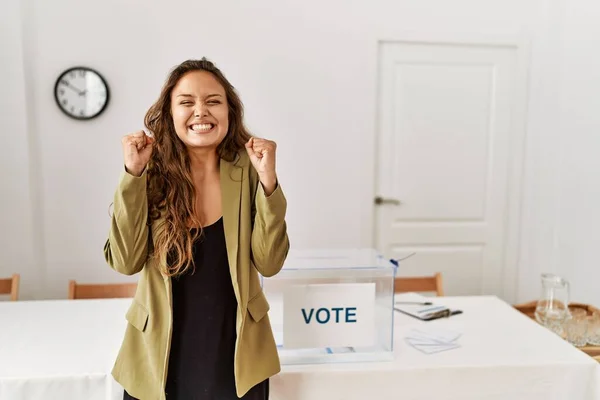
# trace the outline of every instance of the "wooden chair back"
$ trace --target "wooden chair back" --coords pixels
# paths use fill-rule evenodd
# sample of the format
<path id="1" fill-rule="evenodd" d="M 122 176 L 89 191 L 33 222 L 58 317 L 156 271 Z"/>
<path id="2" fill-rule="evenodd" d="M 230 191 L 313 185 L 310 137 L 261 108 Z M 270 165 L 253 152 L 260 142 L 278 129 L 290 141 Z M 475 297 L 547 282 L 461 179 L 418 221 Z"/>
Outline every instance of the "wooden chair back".
<path id="1" fill-rule="evenodd" d="M 20 275 L 18 274 L 13 274 L 11 278 L 0 279 L 0 294 L 5 295 L 10 294 L 10 301 L 17 301 L 19 293 Z"/>
<path id="2" fill-rule="evenodd" d="M 442 274 L 438 272 L 432 276 L 412 277 L 399 277 L 395 279 L 395 293 L 416 292 L 434 292 L 438 296 L 444 296 Z"/>
<path id="3" fill-rule="evenodd" d="M 101 284 L 79 284 L 74 280 L 69 281 L 69 290 L 68 297 L 70 300 L 77 299 L 93 299 L 116 298 L 130 298 L 134 297 L 138 283 Z"/>

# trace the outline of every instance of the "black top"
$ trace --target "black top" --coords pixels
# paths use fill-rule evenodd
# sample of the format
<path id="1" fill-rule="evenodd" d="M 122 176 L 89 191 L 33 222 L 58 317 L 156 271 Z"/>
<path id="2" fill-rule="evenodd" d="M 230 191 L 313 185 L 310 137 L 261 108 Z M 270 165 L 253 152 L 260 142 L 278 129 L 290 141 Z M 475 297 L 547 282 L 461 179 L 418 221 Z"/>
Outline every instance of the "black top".
<path id="1" fill-rule="evenodd" d="M 172 279 L 173 313 L 173 323 L 172 340 L 166 389 L 167 398 L 181 400 L 238 400 L 235 389 L 234 366 L 237 302 L 234 292 L 229 267 L 222 219 L 203 229 L 203 233 L 195 243 L 193 249 L 195 268 L 190 268 L 184 275 Z M 268 380 L 256 386 L 242 398 L 246 400 L 268 400 Z"/>

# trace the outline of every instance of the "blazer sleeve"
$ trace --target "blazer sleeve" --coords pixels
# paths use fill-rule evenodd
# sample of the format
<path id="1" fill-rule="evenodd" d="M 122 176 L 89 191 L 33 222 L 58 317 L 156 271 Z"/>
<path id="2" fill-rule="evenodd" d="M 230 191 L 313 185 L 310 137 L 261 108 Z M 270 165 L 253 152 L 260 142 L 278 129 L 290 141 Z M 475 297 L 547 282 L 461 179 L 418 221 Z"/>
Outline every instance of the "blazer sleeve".
<path id="1" fill-rule="evenodd" d="M 123 170 L 115 195 L 114 193 L 113 212 L 109 234 L 104 249 L 105 258 L 110 267 L 120 273 L 127 275 L 132 275 L 141 271 L 146 262 L 148 253 L 149 229 L 147 223 L 148 215 L 146 170 L 140 177 L 136 177 Z"/>
<path id="2" fill-rule="evenodd" d="M 290 246 L 285 218 L 287 207 L 287 201 L 280 185 L 278 184 L 274 192 L 267 197 L 262 186 L 257 177 L 257 185 L 255 199 L 253 206 L 253 227 L 251 240 L 252 258 L 255 266 L 259 273 L 266 277 L 271 277 L 278 273 L 282 268 L 289 251 Z"/>

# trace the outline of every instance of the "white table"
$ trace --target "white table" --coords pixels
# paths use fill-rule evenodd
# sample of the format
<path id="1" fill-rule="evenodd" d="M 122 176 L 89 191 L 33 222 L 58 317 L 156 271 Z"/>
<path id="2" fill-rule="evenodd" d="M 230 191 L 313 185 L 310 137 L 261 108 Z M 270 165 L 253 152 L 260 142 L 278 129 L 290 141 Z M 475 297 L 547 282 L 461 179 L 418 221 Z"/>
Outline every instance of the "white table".
<path id="1" fill-rule="evenodd" d="M 303 400 L 307 399 L 348 400 L 358 399 L 385 400 L 577 400 L 600 399 L 600 365 L 594 360 L 497 298 L 486 297 L 445 297 L 432 300 L 464 312 L 449 318 L 424 322 L 400 313 L 395 314 L 395 338 L 394 361 L 373 363 L 288 366 L 271 381 L 273 400 Z M 426 355 L 408 345 L 402 338 L 413 328 L 425 325 L 462 332 L 459 348 L 440 353 Z"/>
<path id="2" fill-rule="evenodd" d="M 600 366 L 592 359 L 494 297 L 449 297 L 435 300 L 463 310 L 464 314 L 425 324 L 438 324 L 464 333 L 460 339 L 461 348 L 427 356 L 405 344 L 402 338 L 411 328 L 425 323 L 401 314 L 396 315 L 395 360 L 390 362 L 324 365 L 284 366 L 283 371 L 271 380 L 271 400 L 386 400 L 439 399 L 482 400 L 577 400 L 600 399 Z M 66 301 L 0 302 L 0 400 L 36 400 L 40 399 L 83 400 L 121 400 L 122 390 L 109 374 L 120 345 L 126 324 L 124 316 L 131 300 L 92 300 Z"/>
<path id="3" fill-rule="evenodd" d="M 126 326 L 125 313 L 132 300 L 77 300 L 0 302 L 0 400 L 96 400 L 123 399 L 123 390 L 113 379 L 110 372 L 120 346 Z"/>

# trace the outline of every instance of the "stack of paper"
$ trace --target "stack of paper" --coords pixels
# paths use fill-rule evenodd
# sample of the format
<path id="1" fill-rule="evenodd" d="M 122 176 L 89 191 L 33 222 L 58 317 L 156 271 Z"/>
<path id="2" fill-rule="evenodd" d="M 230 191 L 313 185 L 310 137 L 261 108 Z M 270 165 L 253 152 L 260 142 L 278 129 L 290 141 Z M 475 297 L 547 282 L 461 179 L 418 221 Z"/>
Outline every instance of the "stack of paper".
<path id="1" fill-rule="evenodd" d="M 428 321 L 431 320 L 450 316 L 452 312 L 449 308 L 444 305 L 439 303 L 437 298 L 426 297 L 416 293 L 403 293 L 395 296 L 394 303 L 394 308 L 395 310 L 419 319 Z"/>
<path id="2" fill-rule="evenodd" d="M 451 311 L 449 308 L 443 305 L 429 303 L 423 303 L 407 304 L 400 302 L 396 302 L 394 308 L 395 310 L 406 314 L 419 319 L 424 320 L 429 320 L 446 317 L 450 315 Z"/>
<path id="3" fill-rule="evenodd" d="M 405 338 L 406 342 L 418 350 L 424 353 L 429 354 L 435 353 L 460 347 L 460 346 L 457 342 L 461 334 L 458 332 L 432 327 L 422 327 L 411 330 Z"/>

